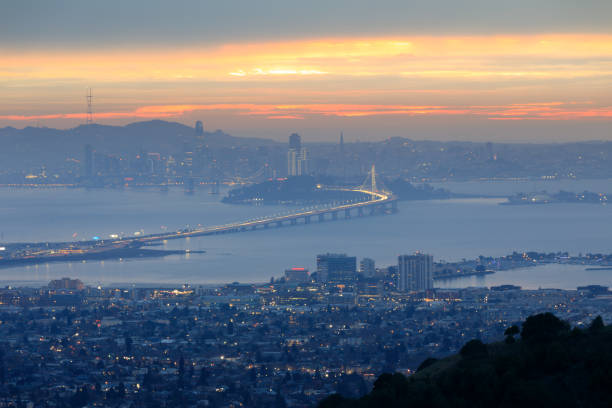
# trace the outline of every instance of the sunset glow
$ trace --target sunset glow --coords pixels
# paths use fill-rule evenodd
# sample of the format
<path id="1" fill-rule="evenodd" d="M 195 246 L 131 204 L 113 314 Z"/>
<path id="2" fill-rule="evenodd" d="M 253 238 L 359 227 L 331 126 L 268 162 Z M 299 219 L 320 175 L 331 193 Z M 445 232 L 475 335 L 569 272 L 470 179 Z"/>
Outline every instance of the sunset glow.
<path id="1" fill-rule="evenodd" d="M 0 101 L 0 125 L 18 125 L 30 121 L 47 121 L 54 126 L 67 127 L 79 124 L 85 116 L 83 106 L 84 88 L 95 88 L 96 121 L 112 124 L 115 120 L 168 118 L 189 123 L 197 113 L 212 112 L 235 118 L 235 124 L 247 125 L 249 118 L 306 122 L 324 118 L 394 117 L 460 117 L 491 120 L 609 120 L 612 116 L 611 78 L 612 74 L 612 35 L 594 34 L 542 34 L 538 35 L 428 36 L 365 38 L 326 38 L 281 42 L 248 42 L 184 48 L 120 48 L 91 51 L 65 49 L 56 51 L 4 49 L 0 76 L 0 86 L 8 97 Z M 559 92 L 558 81 L 567 83 L 563 93 Z"/>

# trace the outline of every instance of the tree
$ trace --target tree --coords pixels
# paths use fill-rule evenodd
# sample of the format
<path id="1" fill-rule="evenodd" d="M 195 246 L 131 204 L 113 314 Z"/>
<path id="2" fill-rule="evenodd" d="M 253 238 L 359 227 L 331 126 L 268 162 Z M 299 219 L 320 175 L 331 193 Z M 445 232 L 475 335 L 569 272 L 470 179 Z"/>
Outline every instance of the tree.
<path id="1" fill-rule="evenodd" d="M 570 327 L 568 323 L 557 318 L 554 314 L 548 312 L 546 313 L 529 316 L 524 323 L 522 327 L 521 337 L 524 341 L 532 343 L 538 343 L 547 342 L 559 337 L 563 334 L 569 333 Z"/>
<path id="2" fill-rule="evenodd" d="M 505 342 L 509 344 L 513 343 L 516 341 L 514 336 L 520 333 L 520 329 L 516 325 L 512 325 L 505 330 L 504 335 L 506 335 L 506 337 Z"/>
<path id="3" fill-rule="evenodd" d="M 460 352 L 461 356 L 466 358 L 475 357 L 486 356 L 488 353 L 487 347 L 482 341 L 477 339 L 474 339 L 469 341 L 461 348 Z"/>
<path id="4" fill-rule="evenodd" d="M 605 325 L 601 316 L 599 314 L 591 323 L 589 327 L 589 331 L 594 333 L 597 332 L 601 331 L 605 326 Z"/>
<path id="5" fill-rule="evenodd" d="M 432 365 L 439 360 L 436 358 L 430 357 L 426 359 L 418 366 L 417 371 L 418 372 Z"/>

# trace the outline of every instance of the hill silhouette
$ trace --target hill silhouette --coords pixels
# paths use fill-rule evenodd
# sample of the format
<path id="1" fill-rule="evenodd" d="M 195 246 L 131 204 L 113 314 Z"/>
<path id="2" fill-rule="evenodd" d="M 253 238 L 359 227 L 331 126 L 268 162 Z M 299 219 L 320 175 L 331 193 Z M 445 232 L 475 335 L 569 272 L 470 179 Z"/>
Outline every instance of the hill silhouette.
<path id="1" fill-rule="evenodd" d="M 134 122 L 124 126 L 113 126 L 94 124 L 82 125 L 66 130 L 41 127 L 26 127 L 22 129 L 11 127 L 0 128 L 0 160 L 3 168 L 21 169 L 43 164 L 50 166 L 58 166 L 69 157 L 82 158 L 85 144 L 90 144 L 98 151 L 106 153 L 119 153 L 136 154 L 144 151 L 165 154 L 175 154 L 182 151 L 184 145 L 196 143 L 195 128 L 179 123 L 157 120 Z M 271 140 L 254 138 L 244 138 L 232 136 L 220 130 L 212 132 L 204 132 L 203 139 L 210 148 L 229 148 L 239 146 L 253 147 L 279 144 Z"/>
<path id="2" fill-rule="evenodd" d="M 484 344 L 478 340 L 472 340 L 464 346 L 459 354 L 441 360 L 429 359 L 424 361 L 414 375 L 407 377 L 400 374 L 383 374 L 376 380 L 373 390 L 367 395 L 358 399 L 348 399 L 336 394 L 327 398 L 320 403 L 319 408 L 419 407 L 612 407 L 612 326 L 604 326 L 602 319 L 598 316 L 587 329 L 570 328 L 569 324 L 548 313 L 528 317 L 520 330 L 515 325 L 507 330 L 505 343 Z"/>

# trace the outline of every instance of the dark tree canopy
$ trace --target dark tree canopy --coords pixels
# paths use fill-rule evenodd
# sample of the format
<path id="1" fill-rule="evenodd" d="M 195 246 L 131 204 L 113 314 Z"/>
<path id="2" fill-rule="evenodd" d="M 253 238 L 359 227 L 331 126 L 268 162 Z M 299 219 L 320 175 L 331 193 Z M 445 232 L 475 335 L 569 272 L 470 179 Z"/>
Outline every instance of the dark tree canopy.
<path id="1" fill-rule="evenodd" d="M 568 407 L 612 407 L 612 326 L 605 326 L 600 318 L 594 320 L 588 329 L 570 328 L 569 324 L 548 313 L 530 316 L 522 325 L 521 337 L 511 342 L 503 342 L 486 345 L 479 340 L 472 340 L 465 345 L 459 354 L 439 360 L 426 359 L 412 376 L 406 377 L 398 373 L 381 375 L 374 384 L 373 390 L 366 396 L 356 399 L 345 398 L 337 394 L 324 399 L 319 407 L 326 408 L 362 408 L 395 407 L 422 408 L 470 407 Z M 519 328 L 510 328 L 505 335 L 514 338 Z"/>
<path id="2" fill-rule="evenodd" d="M 562 334 L 569 332 L 570 328 L 568 323 L 561 320 L 551 313 L 544 313 L 528 317 L 522 327 L 521 336 L 523 340 L 530 342 L 540 342 L 549 341 L 558 337 Z"/>

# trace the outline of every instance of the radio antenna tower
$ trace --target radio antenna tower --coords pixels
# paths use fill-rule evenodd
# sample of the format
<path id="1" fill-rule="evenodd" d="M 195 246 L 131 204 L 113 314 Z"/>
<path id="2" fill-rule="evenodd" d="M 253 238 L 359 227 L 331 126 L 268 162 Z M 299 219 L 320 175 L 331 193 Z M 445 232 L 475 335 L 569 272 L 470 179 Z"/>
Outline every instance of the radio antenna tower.
<path id="1" fill-rule="evenodd" d="M 92 90 L 90 87 L 86 95 L 87 107 L 86 124 L 89 125 L 93 123 L 93 114 L 92 103 L 93 99 Z"/>

